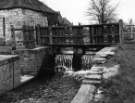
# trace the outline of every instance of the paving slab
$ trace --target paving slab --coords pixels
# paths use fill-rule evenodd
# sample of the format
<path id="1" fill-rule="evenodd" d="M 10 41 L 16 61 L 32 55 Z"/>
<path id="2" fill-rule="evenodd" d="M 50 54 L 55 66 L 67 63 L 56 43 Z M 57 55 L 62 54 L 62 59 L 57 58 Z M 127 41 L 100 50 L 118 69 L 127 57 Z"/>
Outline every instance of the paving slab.
<path id="1" fill-rule="evenodd" d="M 102 78 L 102 76 L 97 74 L 90 74 L 92 75 L 88 75 L 84 76 L 85 79 L 90 80 L 101 80 Z"/>

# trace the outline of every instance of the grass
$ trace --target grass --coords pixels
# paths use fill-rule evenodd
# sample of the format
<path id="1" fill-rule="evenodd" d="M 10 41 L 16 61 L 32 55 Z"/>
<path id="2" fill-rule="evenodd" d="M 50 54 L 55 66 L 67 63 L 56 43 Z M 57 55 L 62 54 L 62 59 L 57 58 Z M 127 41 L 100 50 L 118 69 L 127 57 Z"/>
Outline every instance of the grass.
<path id="1" fill-rule="evenodd" d="M 117 51 L 115 56 L 108 61 L 110 62 L 114 62 L 120 64 L 120 66 L 119 75 L 116 76 L 112 78 L 108 81 L 103 83 L 103 88 L 105 88 L 105 98 L 103 102 L 104 103 L 135 103 L 135 43 L 131 43 L 133 44 L 124 44 L 121 46 L 119 46 L 119 49 Z"/>

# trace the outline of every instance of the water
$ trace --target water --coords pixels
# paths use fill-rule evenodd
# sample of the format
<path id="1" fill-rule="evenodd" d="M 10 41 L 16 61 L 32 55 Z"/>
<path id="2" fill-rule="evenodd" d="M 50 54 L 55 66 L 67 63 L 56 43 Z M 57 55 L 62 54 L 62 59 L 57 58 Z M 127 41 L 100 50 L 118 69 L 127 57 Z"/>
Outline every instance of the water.
<path id="1" fill-rule="evenodd" d="M 73 55 L 71 54 L 60 54 L 55 57 L 55 61 L 56 67 L 63 67 L 67 69 L 65 70 L 73 70 L 72 67 L 72 63 Z M 88 51 L 90 52 L 88 52 L 81 57 L 82 61 L 82 69 L 85 70 L 89 70 L 92 66 L 92 61 L 94 54 L 95 53 Z"/>

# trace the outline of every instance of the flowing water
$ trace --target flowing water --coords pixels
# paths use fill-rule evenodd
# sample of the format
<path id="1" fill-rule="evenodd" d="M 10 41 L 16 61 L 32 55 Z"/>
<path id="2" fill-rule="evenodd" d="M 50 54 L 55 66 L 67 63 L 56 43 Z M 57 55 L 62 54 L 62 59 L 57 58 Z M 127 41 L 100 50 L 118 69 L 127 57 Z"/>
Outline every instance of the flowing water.
<path id="1" fill-rule="evenodd" d="M 67 69 L 65 70 L 73 70 L 72 67 L 73 69 L 72 64 L 73 55 L 71 54 L 60 54 L 58 55 L 57 55 L 55 59 L 56 65 L 56 67 L 63 67 Z M 95 53 L 89 53 L 85 54 L 81 57 L 82 61 L 82 69 L 85 70 L 89 70 L 90 69 L 92 65 L 92 61 L 94 54 Z"/>

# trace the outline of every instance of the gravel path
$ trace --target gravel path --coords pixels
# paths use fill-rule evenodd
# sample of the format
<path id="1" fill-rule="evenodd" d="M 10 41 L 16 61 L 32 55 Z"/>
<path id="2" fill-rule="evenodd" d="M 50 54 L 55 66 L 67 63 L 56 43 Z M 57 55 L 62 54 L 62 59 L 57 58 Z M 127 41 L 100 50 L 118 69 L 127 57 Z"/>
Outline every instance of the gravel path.
<path id="1" fill-rule="evenodd" d="M 0 103 L 70 103 L 73 98 L 76 94 L 81 84 L 75 81 L 71 78 L 67 77 L 60 77 L 56 76 L 49 80 L 42 79 L 42 80 L 35 79 L 28 83 L 18 88 L 13 91 L 11 91 L 1 96 L 0 97 Z"/>

